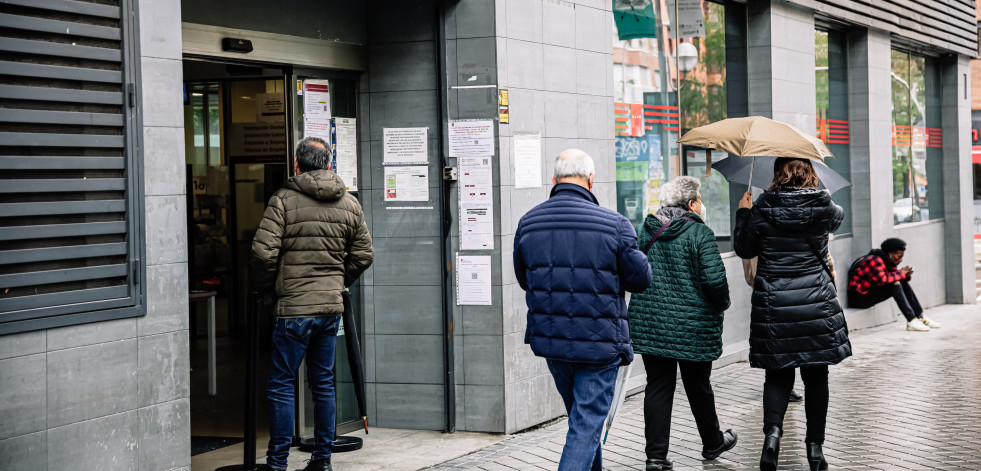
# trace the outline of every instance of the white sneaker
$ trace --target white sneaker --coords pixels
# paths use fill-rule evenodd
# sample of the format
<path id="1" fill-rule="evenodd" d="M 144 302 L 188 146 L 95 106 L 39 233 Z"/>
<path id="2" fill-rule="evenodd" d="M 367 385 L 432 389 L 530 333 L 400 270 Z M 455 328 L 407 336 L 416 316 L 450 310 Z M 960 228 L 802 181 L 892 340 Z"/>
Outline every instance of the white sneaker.
<path id="1" fill-rule="evenodd" d="M 939 328 L 943 325 L 938 322 L 932 320 L 924 316 L 920 318 L 920 319 L 924 325 L 928 326 L 930 328 Z"/>
<path id="2" fill-rule="evenodd" d="M 907 323 L 906 329 L 909 331 L 928 331 L 931 329 L 919 318 L 914 318 L 912 321 Z"/>

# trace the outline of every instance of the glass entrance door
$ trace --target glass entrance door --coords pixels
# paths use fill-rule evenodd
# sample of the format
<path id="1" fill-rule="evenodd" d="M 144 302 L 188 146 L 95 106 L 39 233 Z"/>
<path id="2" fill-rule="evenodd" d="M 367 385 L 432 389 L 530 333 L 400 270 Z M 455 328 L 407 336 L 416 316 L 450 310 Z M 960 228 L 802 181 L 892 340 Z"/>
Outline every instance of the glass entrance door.
<path id="1" fill-rule="evenodd" d="M 360 200 L 357 188 L 359 173 L 358 164 L 356 123 L 357 77 L 348 75 L 330 75 L 322 71 L 294 69 L 289 89 L 288 110 L 291 119 L 289 132 L 292 148 L 302 139 L 308 137 L 319 137 L 332 146 L 335 157 L 331 164 L 331 170 L 336 171 L 348 187 L 349 192 Z M 361 417 L 353 383 L 347 343 L 351 329 L 342 324 L 338 333 L 335 360 L 335 389 L 337 408 L 336 422 L 338 435 L 361 427 Z M 311 438 L 314 432 L 313 415 L 313 405 L 304 364 L 300 374 L 302 384 L 299 388 L 298 415 L 296 423 L 297 435 L 303 438 Z M 354 317 L 358 333 L 363 332 L 361 292 L 359 281 L 350 287 Z M 363 354 L 363 337 L 359 336 L 357 344 Z M 293 172 L 292 151 L 288 168 Z"/>

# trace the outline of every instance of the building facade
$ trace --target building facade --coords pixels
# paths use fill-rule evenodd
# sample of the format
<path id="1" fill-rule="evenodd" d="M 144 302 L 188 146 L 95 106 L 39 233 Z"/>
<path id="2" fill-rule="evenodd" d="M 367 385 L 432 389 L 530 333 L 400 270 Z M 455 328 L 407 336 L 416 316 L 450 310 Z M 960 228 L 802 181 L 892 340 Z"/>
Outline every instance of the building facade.
<path id="1" fill-rule="evenodd" d="M 702 178 L 704 199 L 730 278 L 732 306 L 726 313 L 721 365 L 747 359 L 750 292 L 728 238 L 738 198 L 747 188 L 710 172 L 710 154 L 676 144 L 680 132 L 727 117 L 760 115 L 787 122 L 824 139 L 836 156 L 828 163 L 854 185 L 833 195 L 849 216 L 830 246 L 840 268 L 890 236 L 908 240 L 907 261 L 918 270 L 913 283 L 925 306 L 975 302 L 974 195 L 971 143 L 970 61 L 978 51 L 974 1 L 862 4 L 846 0 L 701 1 L 674 18 L 672 3 L 603 0 L 297 1 L 286 7 L 262 0 L 10 2 L 3 8 L 0 165 L 0 469 L 43 469 L 70 462 L 80 469 L 188 469 L 200 437 L 242 437 L 249 245 L 266 200 L 289 176 L 294 142 L 307 135 L 322 135 L 337 142 L 337 169 L 362 203 L 375 245 L 376 262 L 353 288 L 366 381 L 367 413 L 371 426 L 512 433 L 564 414 L 546 366 L 523 342 L 526 306 L 510 265 L 515 227 L 523 213 L 549 197 L 553 157 L 569 146 L 586 150 L 596 161 L 595 195 L 636 223 L 658 206 L 657 189 L 664 180 L 684 173 Z M 338 418 L 343 433 L 359 420 L 346 355 L 338 358 Z M 899 312 L 887 304 L 845 315 L 852 330 L 893 322 Z M 299 412 L 297 438 L 312 433 L 308 402 Z M 261 316 L 259 357 L 268 356 L 268 319 Z M 264 433 L 263 366 L 260 360 L 259 436 Z M 631 386 L 643 385 L 643 372 L 637 369 Z"/>

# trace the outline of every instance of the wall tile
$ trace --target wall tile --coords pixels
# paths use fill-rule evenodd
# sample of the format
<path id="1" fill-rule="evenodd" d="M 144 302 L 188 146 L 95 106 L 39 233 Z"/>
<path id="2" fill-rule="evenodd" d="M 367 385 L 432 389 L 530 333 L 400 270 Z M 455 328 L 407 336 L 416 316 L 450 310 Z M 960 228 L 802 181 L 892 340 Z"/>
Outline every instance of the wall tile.
<path id="1" fill-rule="evenodd" d="M 380 0 L 371 3 L 367 16 L 368 22 L 368 37 L 370 43 L 424 41 L 433 39 L 434 23 L 435 16 L 431 5 L 423 3 L 411 2 L 406 2 L 399 0 Z M 387 14 L 378 14 L 383 11 Z"/>
<path id="2" fill-rule="evenodd" d="M 527 307 L 525 299 L 525 292 L 517 283 L 504 285 L 503 290 L 504 294 L 503 333 L 510 334 L 520 332 L 523 337 L 527 322 Z"/>
<path id="3" fill-rule="evenodd" d="M 436 94 L 434 90 L 371 93 L 369 97 L 370 129 L 370 141 L 381 141 L 383 137 L 383 128 L 429 127 L 429 137 L 434 137 L 439 128 L 439 124 L 436 119 Z"/>
<path id="4" fill-rule="evenodd" d="M 456 38 L 493 37 L 495 34 L 495 28 L 496 24 L 495 19 L 495 0 L 474 0 L 476 1 L 458 2 L 454 8 L 454 14 L 456 26 Z M 505 13 L 500 12 L 501 16 Z"/>
<path id="5" fill-rule="evenodd" d="M 182 60 L 182 46 L 181 5 L 179 0 L 140 0 L 138 8 L 139 14 L 140 52 L 142 56 L 178 60 Z"/>
<path id="6" fill-rule="evenodd" d="M 429 200 L 425 202 L 385 202 L 384 197 L 384 188 L 363 191 L 363 196 L 366 206 L 370 204 L 373 217 L 371 231 L 372 238 L 425 237 L 437 237 L 440 233 L 439 221 L 441 217 L 438 210 L 439 193 L 437 188 L 431 188 L 429 192 Z M 433 173 L 439 168 L 434 158 L 430 167 L 430 181 L 434 183 L 437 176 Z M 387 210 L 389 206 L 399 207 L 412 206 L 424 206 L 432 209 L 423 209 L 413 210 L 397 209 Z M 374 173 L 382 182 L 384 173 L 382 169 Z"/>
<path id="7" fill-rule="evenodd" d="M 545 133 L 545 93 L 538 90 L 530 90 L 518 88 L 512 88 L 509 93 L 510 113 L 510 123 L 507 127 L 511 134 L 524 133 Z"/>
<path id="8" fill-rule="evenodd" d="M 613 22 L 612 13 L 594 8 L 576 8 L 576 49 L 605 53 L 612 53 L 612 38 L 607 34 L 607 24 Z"/>
<path id="9" fill-rule="evenodd" d="M 140 100 L 142 108 L 143 125 L 147 127 L 159 126 L 179 128 L 183 128 L 184 121 L 182 89 L 182 62 L 178 60 L 143 57 L 141 61 L 142 96 Z"/>
<path id="10" fill-rule="evenodd" d="M 574 138 L 579 137 L 580 127 L 578 123 L 579 117 L 581 110 L 577 109 L 578 104 L 577 95 L 566 93 L 546 92 L 545 97 L 545 137 L 555 137 Z"/>
<path id="11" fill-rule="evenodd" d="M 95 470 L 130 471 L 138 468 L 139 430 L 137 411 L 133 410 L 126 412 L 102 417 L 48 430 L 47 463 L 60 464 L 70 463 L 73 469 Z"/>
<path id="12" fill-rule="evenodd" d="M 504 390 L 503 386 L 486 386 L 468 385 L 463 388 L 466 401 L 465 425 L 467 431 L 476 432 L 504 433 L 506 416 L 505 411 Z"/>
<path id="13" fill-rule="evenodd" d="M 554 381 L 549 373 L 520 381 L 509 383 L 505 386 L 505 403 L 507 411 L 507 421 L 505 433 L 512 433 L 541 423 L 559 416 L 562 412 L 554 413 L 552 405 L 555 399 L 551 396 L 558 396 L 554 385 Z"/>
<path id="14" fill-rule="evenodd" d="M 375 271 L 373 284 L 377 287 L 384 286 L 438 286 L 443 273 L 440 263 L 440 244 L 437 237 L 407 237 L 403 238 L 374 238 L 375 257 L 374 266 L 383 268 Z"/>
<path id="15" fill-rule="evenodd" d="M 442 335 L 442 300 L 441 287 L 437 286 L 389 286 L 374 290 L 375 334 L 423 334 Z"/>
<path id="16" fill-rule="evenodd" d="M 406 428 L 421 430 L 442 430 L 445 424 L 444 389 L 442 385 L 424 384 L 385 384 L 379 383 L 375 385 L 376 407 L 376 421 L 379 427 Z"/>
<path id="17" fill-rule="evenodd" d="M 544 88 L 549 91 L 572 93 L 576 93 L 577 87 L 577 82 L 574 77 L 577 77 L 577 69 L 576 56 L 579 51 L 571 48 L 549 45 L 543 45 L 544 75 Z"/>
<path id="18" fill-rule="evenodd" d="M 510 39 L 507 42 L 507 56 L 508 68 L 507 85 L 511 88 L 522 88 L 539 90 L 543 89 L 543 44 Z"/>
<path id="19" fill-rule="evenodd" d="M 414 42 L 374 44 L 368 47 L 369 77 L 369 84 L 371 93 L 397 91 L 422 90 L 434 90 L 436 86 L 437 64 L 435 41 L 419 41 Z"/>
<path id="20" fill-rule="evenodd" d="M 494 284 L 491 289 L 492 293 L 492 304 L 488 306 L 460 306 L 462 313 L 462 329 L 464 334 L 469 335 L 502 335 L 502 317 L 501 313 L 502 303 L 501 295 L 502 291 L 502 287 L 498 284 Z"/>
<path id="21" fill-rule="evenodd" d="M 497 88 L 474 88 L 470 89 L 462 89 L 454 90 L 458 95 L 458 107 L 457 114 L 453 119 L 496 119 L 499 113 L 498 102 L 498 92 Z M 489 79 L 495 79 L 496 73 L 487 77 Z"/>
<path id="22" fill-rule="evenodd" d="M 188 329 L 189 323 L 188 268 L 186 263 L 174 263 L 170 264 L 148 266 L 146 271 L 147 289 L 147 315 L 137 319 L 137 329 L 138 335 L 150 335 Z M 207 299 L 199 301 L 198 312 L 204 316 L 207 312 Z"/>
<path id="23" fill-rule="evenodd" d="M 542 26 L 543 22 L 542 11 L 542 0 L 507 0 L 505 13 L 507 21 L 506 26 L 506 34 L 508 38 L 537 43 L 541 43 L 542 39 Z"/>
<path id="24" fill-rule="evenodd" d="M 492 37 L 461 39 L 456 40 L 456 71 L 457 85 L 479 85 L 496 84 L 497 66 L 496 38 Z"/>
<path id="25" fill-rule="evenodd" d="M 4 359 L 44 352 L 47 350 L 46 345 L 46 331 L 38 331 L 26 332 L 14 334 L 0 335 L 0 359 Z"/>
<path id="26" fill-rule="evenodd" d="M 146 238 L 146 265 L 154 265 L 187 262 L 186 205 L 186 198 L 182 195 L 176 196 L 150 196 L 145 198 Z"/>
<path id="27" fill-rule="evenodd" d="M 612 68 L 608 65 L 612 63 L 612 55 L 603 53 L 584 51 L 576 51 L 577 76 L 577 92 L 581 94 L 592 95 L 597 95 L 607 97 L 612 100 L 612 93 L 613 81 Z"/>
<path id="28" fill-rule="evenodd" d="M 443 348 L 441 335 L 379 335 L 375 334 L 375 378 L 378 383 L 436 384 L 443 384 Z"/>
<path id="29" fill-rule="evenodd" d="M 168 470 L 184 466 L 189 466 L 191 454 L 190 443 L 191 432 L 190 427 L 190 399 L 186 398 L 181 400 L 163 403 L 140 409 L 138 413 L 139 427 L 139 470 Z"/>
<path id="30" fill-rule="evenodd" d="M 524 331 L 504 335 L 504 374 L 505 384 L 509 384 L 535 376 L 544 374 L 548 374 L 547 364 L 543 358 L 535 356 L 529 345 L 524 343 Z"/>
<path id="31" fill-rule="evenodd" d="M 184 195 L 186 191 L 186 182 L 184 130 L 182 127 L 145 127 L 143 131 L 143 143 L 144 191 L 146 195 Z"/>
<path id="32" fill-rule="evenodd" d="M 17 357 L 0 361 L 0 422 L 0 440 L 40 431 L 46 428 L 46 409 L 45 381 L 46 355 L 42 354 Z"/>
<path id="33" fill-rule="evenodd" d="M 610 139 L 614 134 L 613 106 L 613 102 L 609 97 L 582 95 L 578 95 L 578 115 L 579 137 L 583 138 L 604 139 Z"/>
<path id="34" fill-rule="evenodd" d="M 125 340 L 57 351 L 47 354 L 46 380 L 47 384 L 47 427 L 55 427 L 135 409 L 137 405 L 137 339 Z"/>
<path id="35" fill-rule="evenodd" d="M 44 471 L 48 469 L 47 462 L 47 432 L 44 431 L 7 439 L 0 440 L 0 469 L 7 471 Z"/>
<path id="36" fill-rule="evenodd" d="M 142 407 L 189 397 L 190 367 L 188 333 L 185 329 L 174 332 L 138 338 L 138 383 L 139 405 Z"/>
<path id="37" fill-rule="evenodd" d="M 571 2 L 559 0 L 544 0 L 543 5 L 543 16 L 546 20 L 543 23 L 543 43 L 570 48 L 576 48 L 576 6 Z"/>
<path id="38" fill-rule="evenodd" d="M 465 360 L 465 382 L 469 385 L 503 385 L 503 373 L 504 365 L 502 337 L 489 335 L 466 335 L 464 350 Z"/>
<path id="39" fill-rule="evenodd" d="M 47 330 L 47 341 L 48 351 L 53 351 L 82 346 L 133 338 L 136 336 L 136 330 L 137 318 L 122 319 L 63 327 Z"/>

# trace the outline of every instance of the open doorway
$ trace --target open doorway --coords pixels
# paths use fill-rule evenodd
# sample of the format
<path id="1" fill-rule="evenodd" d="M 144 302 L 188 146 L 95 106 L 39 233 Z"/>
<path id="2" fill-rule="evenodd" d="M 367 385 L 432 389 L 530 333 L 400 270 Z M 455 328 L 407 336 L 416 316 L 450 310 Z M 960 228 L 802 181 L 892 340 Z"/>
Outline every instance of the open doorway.
<path id="1" fill-rule="evenodd" d="M 302 81 L 310 77 L 330 88 L 330 108 L 336 117 L 356 118 L 357 80 L 349 74 L 307 69 L 299 71 L 289 66 L 246 64 L 188 57 L 184 62 L 184 101 L 189 263 L 189 280 L 191 293 L 190 328 L 192 469 L 209 470 L 242 462 L 243 420 L 246 408 L 245 377 L 247 294 L 251 290 L 249 267 L 252 241 L 269 197 L 287 182 L 292 169 L 292 148 L 303 133 L 303 97 L 293 90 L 302 90 Z M 257 455 L 263 457 L 268 439 L 268 410 L 264 392 L 268 368 L 271 319 L 266 315 L 258 316 Z M 353 430 L 359 422 L 343 339 L 339 338 L 336 369 L 338 434 Z M 302 384 L 298 389 L 295 435 L 296 442 L 313 434 L 312 403 L 305 382 L 305 374 L 301 369 Z M 355 291 L 355 314 L 360 324 L 360 296 Z"/>

